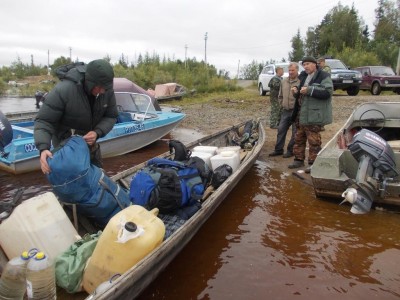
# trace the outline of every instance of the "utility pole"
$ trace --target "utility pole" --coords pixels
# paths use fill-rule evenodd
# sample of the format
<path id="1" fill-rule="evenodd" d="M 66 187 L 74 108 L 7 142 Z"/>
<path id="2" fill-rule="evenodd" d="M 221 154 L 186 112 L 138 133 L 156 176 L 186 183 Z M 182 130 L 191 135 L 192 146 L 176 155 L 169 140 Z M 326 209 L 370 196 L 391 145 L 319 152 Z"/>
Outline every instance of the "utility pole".
<path id="1" fill-rule="evenodd" d="M 70 55 L 70 62 L 72 62 L 72 47 L 69 47 Z"/>
<path id="2" fill-rule="evenodd" d="M 187 67 L 187 51 L 188 47 L 186 43 L 185 45 L 185 70 Z"/>
<path id="3" fill-rule="evenodd" d="M 238 62 L 237 75 L 237 79 L 239 79 L 239 75 L 240 63 L 240 58 Z"/>
<path id="4" fill-rule="evenodd" d="M 47 68 L 48 72 L 47 75 L 49 76 L 50 75 L 50 71 L 49 56 L 49 48 L 48 50 L 48 61 Z"/>
<path id="5" fill-rule="evenodd" d="M 207 65 L 207 46 L 208 32 L 206 32 L 205 35 L 204 39 L 205 41 L 205 65 Z"/>

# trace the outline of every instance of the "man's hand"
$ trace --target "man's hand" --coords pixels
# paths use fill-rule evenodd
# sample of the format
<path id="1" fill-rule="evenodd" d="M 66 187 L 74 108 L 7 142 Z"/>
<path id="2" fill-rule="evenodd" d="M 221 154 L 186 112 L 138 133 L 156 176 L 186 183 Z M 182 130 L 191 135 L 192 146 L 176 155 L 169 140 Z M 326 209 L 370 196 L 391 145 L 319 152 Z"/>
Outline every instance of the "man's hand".
<path id="1" fill-rule="evenodd" d="M 83 137 L 87 144 L 91 146 L 92 145 L 96 142 L 97 138 L 97 133 L 94 131 L 90 131 L 84 136 Z"/>
<path id="2" fill-rule="evenodd" d="M 300 91 L 300 94 L 305 95 L 307 94 L 307 87 L 302 87 Z"/>
<path id="3" fill-rule="evenodd" d="M 40 155 L 40 161 L 41 169 L 44 174 L 48 174 L 52 171 L 51 170 L 47 162 L 47 159 L 48 157 L 53 158 L 53 154 L 48 150 L 43 150 Z"/>

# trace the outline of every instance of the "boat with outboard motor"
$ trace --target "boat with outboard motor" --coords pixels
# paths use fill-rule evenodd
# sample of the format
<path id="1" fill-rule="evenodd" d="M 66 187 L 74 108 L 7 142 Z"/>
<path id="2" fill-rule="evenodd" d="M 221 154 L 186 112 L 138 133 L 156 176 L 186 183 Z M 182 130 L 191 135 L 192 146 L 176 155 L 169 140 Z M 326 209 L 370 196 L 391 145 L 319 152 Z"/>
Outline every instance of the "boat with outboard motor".
<path id="1" fill-rule="evenodd" d="M 339 198 L 343 199 L 342 203 L 347 201 L 352 205 L 351 212 L 356 213 L 365 213 L 369 211 L 373 203 L 378 204 L 386 204 L 400 206 L 400 181 L 398 167 L 400 163 L 400 102 L 372 102 L 362 104 L 356 108 L 343 126 L 336 134 L 323 148 L 319 153 L 311 169 L 311 177 L 315 193 L 317 197 Z"/>
<path id="2" fill-rule="evenodd" d="M 252 123 L 259 125 L 251 127 L 255 130 L 251 137 L 253 141 L 242 148 L 234 146 L 239 155 L 238 159 L 240 162 L 235 171 L 223 182 L 218 187 L 208 186 L 200 200 L 201 206 L 191 217 L 182 223 L 158 246 L 119 277 L 106 283 L 106 288 L 97 288 L 95 294 L 89 296 L 85 299 L 134 299 L 159 275 L 187 244 L 223 201 L 251 168 L 262 150 L 265 140 L 265 130 L 261 123 Z M 244 122 L 234 126 L 224 129 L 187 144 L 186 146 L 193 154 L 196 146 L 221 149 L 235 145 L 232 141 L 238 141 L 237 137 L 243 137 L 244 127 L 250 122 Z M 146 166 L 147 161 L 114 175 L 111 179 L 123 188 L 129 189 L 132 177 Z M 88 225 L 87 220 L 78 214 L 79 228 L 79 233 L 96 233 L 97 229 Z M 162 154 L 157 158 L 174 158 L 176 154 L 175 151 Z M 72 294 L 68 294 L 69 299 L 74 298 Z M 39 236 L 43 239 L 50 238 L 45 236 Z M 48 239 L 48 245 L 54 242 Z M 83 295 L 79 294 L 79 300 Z M 23 245 L 29 248 L 30 245 Z M 162 219 L 164 223 L 168 221 Z"/>
<path id="3" fill-rule="evenodd" d="M 119 115 L 116 123 L 111 131 L 105 136 L 97 140 L 100 145 L 103 158 L 118 156 L 144 147 L 163 137 L 175 128 L 184 118 L 186 114 L 178 112 L 165 110 L 161 109 L 156 100 L 149 95 L 143 89 L 139 90 L 135 84 L 127 79 L 123 78 L 114 78 L 114 88 Z M 14 120 L 10 122 L 2 113 L 1 116 L 0 139 L 0 169 L 15 174 L 24 173 L 40 169 L 39 158 L 39 152 L 34 144 L 33 131 L 34 119 L 26 120 L 26 115 L 22 115 L 25 119 L 21 121 Z M 12 134 L 5 133 L 12 130 Z"/>

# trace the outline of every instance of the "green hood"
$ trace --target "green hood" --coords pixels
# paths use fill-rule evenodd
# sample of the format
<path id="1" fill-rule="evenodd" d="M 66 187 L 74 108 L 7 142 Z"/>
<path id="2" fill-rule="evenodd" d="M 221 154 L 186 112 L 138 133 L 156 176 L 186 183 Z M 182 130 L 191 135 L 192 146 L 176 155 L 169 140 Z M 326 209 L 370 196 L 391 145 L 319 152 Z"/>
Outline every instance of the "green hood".
<path id="1" fill-rule="evenodd" d="M 113 69 L 110 63 L 103 59 L 100 59 L 89 62 L 87 65 L 85 77 L 87 87 L 90 92 L 95 86 L 101 86 L 108 90 L 113 89 L 113 85 L 114 73 Z"/>

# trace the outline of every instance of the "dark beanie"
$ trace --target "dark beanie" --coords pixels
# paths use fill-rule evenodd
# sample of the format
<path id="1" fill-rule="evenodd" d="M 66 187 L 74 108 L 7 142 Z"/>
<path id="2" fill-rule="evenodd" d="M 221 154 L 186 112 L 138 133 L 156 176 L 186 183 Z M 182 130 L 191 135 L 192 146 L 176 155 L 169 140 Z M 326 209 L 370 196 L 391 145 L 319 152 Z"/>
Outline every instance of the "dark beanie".
<path id="1" fill-rule="evenodd" d="M 103 59 L 99 59 L 90 62 L 87 65 L 85 77 L 86 81 L 89 81 L 91 86 L 100 86 L 106 89 L 106 90 L 113 89 L 113 85 L 114 73 L 113 69 L 110 63 Z"/>
<path id="2" fill-rule="evenodd" d="M 315 58 L 311 56 L 305 56 L 307 57 L 303 57 L 302 62 L 303 63 L 305 62 L 309 62 L 317 64 L 317 62 Z"/>

